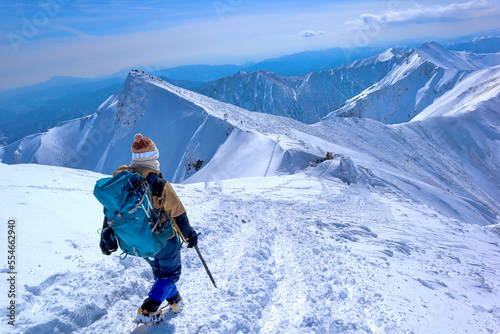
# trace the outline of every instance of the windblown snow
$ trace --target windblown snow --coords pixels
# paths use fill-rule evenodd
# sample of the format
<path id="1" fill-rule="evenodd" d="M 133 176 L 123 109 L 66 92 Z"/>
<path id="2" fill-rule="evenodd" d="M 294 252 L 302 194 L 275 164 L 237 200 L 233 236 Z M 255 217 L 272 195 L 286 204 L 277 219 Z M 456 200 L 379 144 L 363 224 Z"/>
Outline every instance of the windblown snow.
<path id="1" fill-rule="evenodd" d="M 5 234 L 9 217 L 17 220 L 17 331 L 25 333 L 122 333 L 126 332 L 179 333 L 491 333 L 500 332 L 500 127 L 498 70 L 487 57 L 456 52 L 437 56 L 436 45 L 429 45 L 399 60 L 386 77 L 346 105 L 358 105 L 378 93 L 385 104 L 412 73 L 422 71 L 433 88 L 451 85 L 432 98 L 420 90 L 421 112 L 409 122 L 391 126 L 372 119 L 335 117 L 310 125 L 288 118 L 248 111 L 174 86 L 146 74 L 131 71 L 122 90 L 108 99 L 93 116 L 62 123 L 45 133 L 32 135 L 0 150 L 0 231 Z M 138 131 L 152 138 L 158 146 L 163 177 L 173 181 L 194 228 L 201 233 L 199 246 L 220 288 L 214 289 L 194 250 L 183 249 L 183 274 L 178 286 L 187 304 L 185 311 L 176 317 L 168 315 L 165 323 L 153 328 L 135 328 L 131 321 L 154 279 L 148 264 L 140 258 L 103 257 L 98 246 L 103 209 L 91 193 L 96 180 L 130 162 L 130 144 Z M 5 322 L 7 310 L 2 306 L 2 333 L 13 330 Z M 461 69 L 436 66 L 435 62 L 450 63 L 450 56 Z M 404 120 L 388 109 L 382 118 Z M 381 62 L 391 58 L 392 51 L 378 56 Z M 6 294 L 2 294 L 2 305 L 7 305 Z M 10 272 L 4 264 L 2 273 Z"/>

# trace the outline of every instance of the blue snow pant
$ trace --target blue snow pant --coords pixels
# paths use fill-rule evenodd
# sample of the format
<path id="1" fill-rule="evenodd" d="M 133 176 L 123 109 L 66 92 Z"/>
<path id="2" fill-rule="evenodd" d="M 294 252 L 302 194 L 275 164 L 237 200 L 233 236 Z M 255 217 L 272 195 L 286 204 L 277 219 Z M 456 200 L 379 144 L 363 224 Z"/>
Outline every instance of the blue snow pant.
<path id="1" fill-rule="evenodd" d="M 150 290 L 148 297 L 153 300 L 161 304 L 165 299 L 174 297 L 177 293 L 177 288 L 175 284 L 179 279 L 181 274 L 181 262 L 180 247 L 177 236 L 175 236 L 167 241 L 167 245 L 158 252 L 154 258 L 144 258 L 151 266 L 154 274 L 155 282 Z"/>

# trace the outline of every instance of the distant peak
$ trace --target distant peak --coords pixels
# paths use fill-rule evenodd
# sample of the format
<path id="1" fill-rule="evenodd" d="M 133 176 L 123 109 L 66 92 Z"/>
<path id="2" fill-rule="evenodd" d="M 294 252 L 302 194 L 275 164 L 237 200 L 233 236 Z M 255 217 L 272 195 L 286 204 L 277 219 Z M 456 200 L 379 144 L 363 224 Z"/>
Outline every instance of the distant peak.
<path id="1" fill-rule="evenodd" d="M 391 57 L 396 56 L 403 56 L 407 54 L 407 51 L 403 49 L 394 47 L 392 48 L 390 48 L 383 52 L 378 55 L 377 54 L 377 58 Z"/>
<path id="2" fill-rule="evenodd" d="M 138 85 L 148 85 L 146 84 L 162 85 L 169 84 L 164 80 L 152 75 L 141 70 L 136 70 L 134 69 L 129 72 L 127 77 L 124 83 L 125 92 L 127 92 L 134 87 Z"/>
<path id="3" fill-rule="evenodd" d="M 135 69 L 131 69 L 129 73 L 127 79 L 132 78 L 138 79 L 141 80 L 146 80 L 150 79 L 158 81 L 163 82 L 164 80 L 148 73 L 147 72 Z"/>
<path id="4" fill-rule="evenodd" d="M 398 59 L 407 55 L 407 51 L 403 49 L 399 48 L 390 48 L 369 58 L 361 59 L 357 60 L 345 66 L 339 66 L 336 68 L 341 68 L 345 67 L 349 68 L 368 65 L 383 62 L 389 61 L 394 59 Z"/>
<path id="5" fill-rule="evenodd" d="M 431 41 L 432 42 L 427 42 L 423 44 L 419 47 L 417 47 L 417 51 L 419 49 L 423 50 L 430 49 L 439 50 L 443 50 L 448 51 L 448 50 L 439 44 L 435 42 Z"/>
<path id="6" fill-rule="evenodd" d="M 461 52 L 449 50 L 435 42 L 429 42 L 423 44 L 419 47 L 413 49 L 412 51 L 417 54 L 420 58 L 437 66 L 445 69 L 468 70 L 476 70 L 485 66 L 482 63 L 477 61 L 474 57 Z"/>
<path id="7" fill-rule="evenodd" d="M 406 50 L 401 48 L 393 47 L 394 48 L 390 48 L 389 51 L 395 55 L 404 55 L 408 52 Z"/>
<path id="8" fill-rule="evenodd" d="M 249 72 L 245 72 L 246 74 L 247 75 L 251 77 L 258 77 L 262 76 L 267 78 L 268 77 L 273 77 L 277 76 L 277 74 L 273 72 L 265 70 L 260 69 L 247 73 Z"/>

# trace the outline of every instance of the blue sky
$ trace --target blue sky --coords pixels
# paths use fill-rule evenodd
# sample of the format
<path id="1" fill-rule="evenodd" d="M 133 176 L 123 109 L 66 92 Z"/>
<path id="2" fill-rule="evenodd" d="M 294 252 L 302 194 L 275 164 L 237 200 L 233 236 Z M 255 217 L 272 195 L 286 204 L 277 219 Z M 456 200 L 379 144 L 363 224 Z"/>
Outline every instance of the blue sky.
<path id="1" fill-rule="evenodd" d="M 233 63 L 240 64 L 307 50 L 323 49 L 338 46 L 349 47 L 364 46 L 412 38 L 431 37 L 445 38 L 460 36 L 487 29 L 500 28 L 500 3 L 492 0 L 376 1 L 365 0 L 341 1 L 267 1 L 259 0 L 127 1 L 36 0 L 31 1 L 0 2 L 0 69 L 3 74 L 0 80 L 0 89 L 17 87 L 47 80 L 55 75 L 90 77 L 108 75 L 130 66 L 147 65 L 158 68 L 190 64 L 214 64 Z"/>

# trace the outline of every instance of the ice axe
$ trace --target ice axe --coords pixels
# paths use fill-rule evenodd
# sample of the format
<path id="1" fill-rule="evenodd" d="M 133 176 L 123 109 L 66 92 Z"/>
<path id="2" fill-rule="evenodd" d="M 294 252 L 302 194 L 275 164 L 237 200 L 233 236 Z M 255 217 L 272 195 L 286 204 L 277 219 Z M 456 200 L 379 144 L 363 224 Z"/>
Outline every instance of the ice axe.
<path id="1" fill-rule="evenodd" d="M 206 263 L 199 250 L 198 246 L 194 246 L 195 249 L 206 271 L 215 288 L 217 288 L 215 281 Z"/>
<path id="2" fill-rule="evenodd" d="M 194 245 L 194 247 L 205 269 L 207 273 L 215 288 L 217 288 L 215 281 L 204 259 L 199 250 L 198 246 L 196 245 Z M 200 234 L 202 233 L 198 233 L 198 237 Z M 184 241 L 187 242 L 184 238 L 183 236 Z"/>

